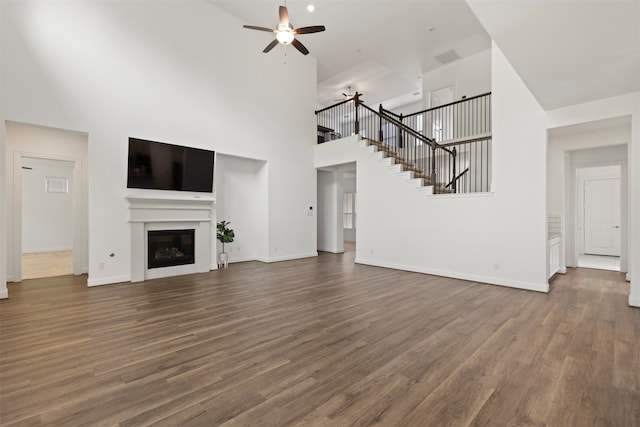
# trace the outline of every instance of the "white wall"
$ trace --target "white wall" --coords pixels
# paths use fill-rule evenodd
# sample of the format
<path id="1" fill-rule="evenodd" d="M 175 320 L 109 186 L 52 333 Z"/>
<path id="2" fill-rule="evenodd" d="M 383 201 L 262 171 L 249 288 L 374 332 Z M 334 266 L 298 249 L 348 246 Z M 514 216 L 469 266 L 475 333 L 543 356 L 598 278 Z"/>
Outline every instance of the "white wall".
<path id="1" fill-rule="evenodd" d="M 20 254 L 23 250 L 21 222 L 23 218 L 21 198 L 25 191 L 22 187 L 22 172 L 19 168 L 24 157 L 33 157 L 75 162 L 74 170 L 76 183 L 75 193 L 76 205 L 74 214 L 76 218 L 75 251 L 74 257 L 80 266 L 74 265 L 75 273 L 86 273 L 88 269 L 88 188 L 86 184 L 88 180 L 88 147 L 86 134 L 45 127 L 13 122 L 6 122 L 6 156 L 4 165 L 6 182 L 4 196 L 8 214 L 6 223 L 8 232 L 6 238 L 7 280 L 12 281 L 20 277 Z"/>
<path id="2" fill-rule="evenodd" d="M 89 284 L 102 284 L 130 280 L 130 248 L 126 180 L 127 140 L 131 136 L 208 149 L 234 156 L 261 159 L 269 163 L 263 173 L 268 174 L 268 241 L 264 250 L 267 262 L 316 255 L 316 216 L 307 216 L 308 206 L 315 206 L 316 180 L 312 152 L 316 137 L 314 110 L 316 94 L 316 64 L 313 56 L 302 56 L 290 51 L 285 64 L 282 47 L 278 46 L 268 56 L 262 53 L 262 43 L 257 33 L 244 30 L 240 21 L 208 2 L 89 2 L 37 1 L 33 2 L 2 2 L 2 29 L 7 36 L 2 39 L 2 88 L 5 119 L 87 132 L 89 136 L 89 231 L 90 237 Z M 219 42 L 232 39 L 233 43 Z"/>
<path id="3" fill-rule="evenodd" d="M 268 259 L 267 252 L 268 206 L 266 202 L 267 185 L 260 180 L 265 176 L 261 172 L 266 166 L 266 162 L 257 160 L 219 154 L 216 157 L 215 171 L 216 203 L 216 222 L 229 221 L 235 233 L 234 242 L 225 244 L 225 250 L 229 256 L 229 262 Z M 218 252 L 222 251 L 222 244 L 216 239 Z"/>
<path id="4" fill-rule="evenodd" d="M 493 123 L 493 193 L 426 196 L 408 183 L 405 179 L 372 155 L 354 138 L 322 144 L 316 147 L 316 167 L 326 167 L 351 161 L 357 161 L 358 227 L 356 254 L 357 262 L 546 292 L 548 288 L 546 273 L 547 268 L 545 167 L 546 161 L 546 123 L 544 113 L 495 44 L 492 49 Z"/>
<path id="5" fill-rule="evenodd" d="M 424 108 L 430 108 L 429 97 L 431 91 L 436 90 L 451 85 L 455 88 L 455 99 L 458 100 L 464 96 L 471 97 L 492 91 L 492 80 L 491 65 L 492 51 L 489 49 L 471 56 L 460 59 L 441 67 L 426 73 L 422 75 L 423 86 Z"/>
<path id="6" fill-rule="evenodd" d="M 67 250 L 73 250 L 73 190 L 74 162 L 24 157 L 22 163 L 22 253 L 28 253 Z M 50 178 L 66 180 L 66 192 L 47 192 L 47 182 Z"/>
<path id="7" fill-rule="evenodd" d="M 630 142 L 628 146 L 628 208 L 627 213 L 629 229 L 627 235 L 629 250 L 628 278 L 631 280 L 629 301 L 630 305 L 640 307 L 640 281 L 637 277 L 640 271 L 640 224 L 640 168 L 640 92 L 637 92 L 578 105 L 547 111 L 548 128 L 552 129 L 621 117 L 630 116 L 631 128 Z"/>

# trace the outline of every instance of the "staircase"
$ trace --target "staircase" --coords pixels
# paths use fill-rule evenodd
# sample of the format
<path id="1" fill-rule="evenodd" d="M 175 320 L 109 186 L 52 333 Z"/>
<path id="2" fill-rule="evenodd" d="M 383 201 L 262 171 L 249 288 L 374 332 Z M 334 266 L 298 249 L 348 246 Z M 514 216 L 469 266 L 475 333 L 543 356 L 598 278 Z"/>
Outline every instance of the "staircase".
<path id="1" fill-rule="evenodd" d="M 322 143 L 328 139 L 320 135 L 328 132 L 332 135 L 331 140 L 340 139 L 340 135 L 360 135 L 373 150 L 380 152 L 390 165 L 397 165 L 402 172 L 409 172 L 412 182 L 419 183 L 421 187 L 429 187 L 434 194 L 482 192 L 489 191 L 491 172 L 491 150 L 490 93 L 464 99 L 453 103 L 407 115 L 397 114 L 385 109 L 380 105 L 378 111 L 369 107 L 360 100 L 361 94 L 357 93 L 351 98 L 317 111 L 318 142 Z"/>
<path id="2" fill-rule="evenodd" d="M 388 159 L 388 166 L 399 165 L 399 172 L 408 172 L 408 180 L 419 188 L 423 188 L 430 194 L 439 193 L 437 194 L 448 193 L 453 193 L 453 190 L 446 188 L 444 183 L 432 183 L 432 177 L 426 173 L 412 162 L 405 160 L 398 152 L 379 141 L 365 138 L 365 144 L 369 147 L 373 147 L 374 152 L 378 152 L 382 153 L 382 159 Z"/>

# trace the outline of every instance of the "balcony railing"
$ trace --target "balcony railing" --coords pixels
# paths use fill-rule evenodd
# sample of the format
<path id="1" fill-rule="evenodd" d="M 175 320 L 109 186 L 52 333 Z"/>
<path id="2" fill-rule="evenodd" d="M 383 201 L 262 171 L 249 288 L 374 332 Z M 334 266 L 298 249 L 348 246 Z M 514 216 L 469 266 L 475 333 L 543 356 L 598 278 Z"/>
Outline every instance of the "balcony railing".
<path id="1" fill-rule="evenodd" d="M 319 143 L 355 134 L 380 143 L 408 163 L 414 165 L 416 170 L 424 176 L 427 185 L 434 185 L 434 193 L 457 193 L 486 192 L 490 190 L 491 170 L 491 94 L 489 93 L 407 115 L 397 114 L 380 106 L 377 110 L 370 108 L 360 100 L 360 94 L 356 93 L 354 97 L 316 112 Z"/>

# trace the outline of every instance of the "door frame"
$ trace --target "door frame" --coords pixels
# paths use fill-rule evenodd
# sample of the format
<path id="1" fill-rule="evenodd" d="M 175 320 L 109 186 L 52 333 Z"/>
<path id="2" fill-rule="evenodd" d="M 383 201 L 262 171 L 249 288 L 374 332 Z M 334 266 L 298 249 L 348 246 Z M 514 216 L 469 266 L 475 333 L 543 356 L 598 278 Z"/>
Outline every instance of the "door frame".
<path id="1" fill-rule="evenodd" d="M 81 224 L 83 200 L 82 183 L 82 159 L 77 157 L 61 156 L 43 153 L 21 152 L 15 152 L 13 162 L 13 245 L 12 251 L 14 264 L 13 267 L 13 281 L 18 282 L 22 281 L 22 196 L 23 189 L 22 180 L 22 164 L 24 158 L 36 158 L 48 160 L 59 160 L 73 162 L 73 181 L 72 185 L 73 191 L 72 197 L 73 205 L 73 216 L 72 220 L 73 236 L 73 246 L 72 250 L 73 256 L 73 274 L 78 275 L 82 274 L 82 231 L 80 225 Z"/>
<path id="2" fill-rule="evenodd" d="M 628 200 L 625 202 L 628 190 L 628 185 L 627 181 L 629 172 L 626 161 L 613 161 L 591 164 L 586 164 L 571 166 L 572 172 L 572 197 L 573 201 L 571 207 L 573 223 L 572 225 L 573 239 L 573 244 L 570 252 L 572 256 L 572 261 L 570 266 L 567 262 L 567 266 L 578 267 L 578 256 L 584 248 L 582 241 L 584 237 L 583 228 L 583 217 L 584 212 L 580 212 L 580 200 L 582 189 L 581 182 L 585 181 L 580 179 L 579 170 L 584 169 L 612 166 L 618 166 L 620 169 L 620 211 L 621 215 L 620 222 L 621 244 L 620 267 L 621 272 L 628 272 L 628 245 L 627 241 L 628 225 L 628 219 L 627 210 L 629 207 Z"/>

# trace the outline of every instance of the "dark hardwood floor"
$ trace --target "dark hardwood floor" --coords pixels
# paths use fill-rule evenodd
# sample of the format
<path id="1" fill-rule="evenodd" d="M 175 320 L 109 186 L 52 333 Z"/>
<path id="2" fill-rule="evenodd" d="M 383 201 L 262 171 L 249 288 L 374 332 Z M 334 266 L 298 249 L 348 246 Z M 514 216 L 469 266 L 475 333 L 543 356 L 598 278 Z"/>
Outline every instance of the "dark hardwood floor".
<path id="1" fill-rule="evenodd" d="M 353 264 L 353 251 L 341 255 L 322 253 L 320 257 L 272 264 L 253 262 L 232 264 L 229 269 L 168 279 L 85 288 L 86 277 L 67 276 L 9 284 L 10 299 L 0 302 L 0 422 L 3 426 L 56 425 L 64 426 L 223 425 L 254 426 L 470 426 L 640 426 L 640 310 L 627 307 L 629 287 L 621 273 L 579 269 L 554 279 L 550 295 L 438 277 Z"/>

